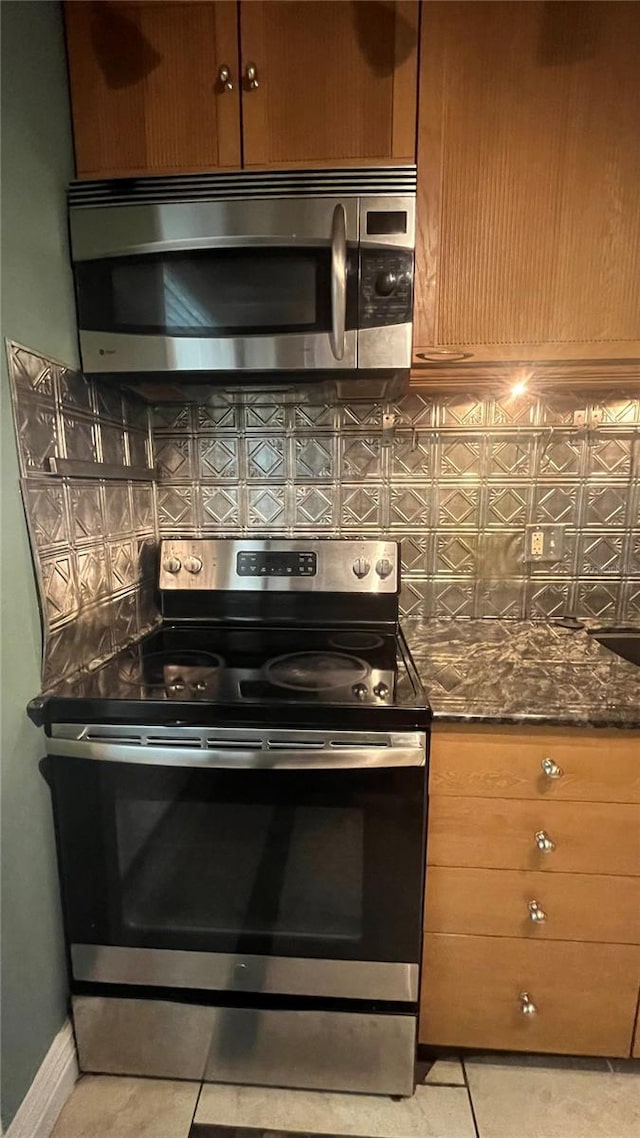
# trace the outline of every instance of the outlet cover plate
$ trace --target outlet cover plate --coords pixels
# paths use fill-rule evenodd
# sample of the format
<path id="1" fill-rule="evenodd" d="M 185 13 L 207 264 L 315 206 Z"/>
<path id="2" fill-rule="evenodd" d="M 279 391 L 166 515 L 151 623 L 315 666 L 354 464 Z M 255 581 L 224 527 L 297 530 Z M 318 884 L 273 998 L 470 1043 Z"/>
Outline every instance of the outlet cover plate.
<path id="1" fill-rule="evenodd" d="M 525 545 L 524 562 L 542 562 L 555 563 L 561 561 L 564 553 L 564 536 L 566 527 L 549 524 L 534 524 L 525 526 Z M 534 551 L 539 543 L 543 546 L 540 552 Z M 541 543 L 536 541 L 539 534 L 541 538 Z"/>

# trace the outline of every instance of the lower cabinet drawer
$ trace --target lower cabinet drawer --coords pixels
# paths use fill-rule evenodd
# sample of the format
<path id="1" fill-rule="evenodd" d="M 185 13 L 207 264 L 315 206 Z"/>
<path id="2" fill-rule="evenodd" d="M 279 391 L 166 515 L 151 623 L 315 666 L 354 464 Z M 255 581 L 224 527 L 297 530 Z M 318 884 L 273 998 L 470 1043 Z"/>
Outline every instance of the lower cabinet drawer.
<path id="1" fill-rule="evenodd" d="M 640 948 L 628 945 L 587 944 L 427 933 L 424 942 L 419 1039 L 423 1044 L 623 1057 L 631 1053 L 640 971 Z"/>
<path id="2" fill-rule="evenodd" d="M 640 878 L 569 873 L 549 873 L 521 870 L 432 867 L 427 872 L 424 931 L 504 937 L 524 937 L 537 940 L 561 940 L 640 945 Z"/>
<path id="3" fill-rule="evenodd" d="M 495 798 L 435 796 L 430 799 L 427 859 L 429 865 L 488 868 L 523 869 L 558 872 L 632 876 L 640 876 L 640 805 L 633 804 L 513 800 Z"/>

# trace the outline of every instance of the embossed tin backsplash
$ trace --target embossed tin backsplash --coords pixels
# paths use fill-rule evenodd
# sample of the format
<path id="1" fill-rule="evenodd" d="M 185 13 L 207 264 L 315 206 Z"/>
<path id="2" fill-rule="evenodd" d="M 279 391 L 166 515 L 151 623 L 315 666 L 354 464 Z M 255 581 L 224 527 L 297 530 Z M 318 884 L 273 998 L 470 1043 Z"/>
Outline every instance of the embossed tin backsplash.
<path id="1" fill-rule="evenodd" d="M 340 406 L 269 402 L 268 395 L 222 395 L 203 405 L 164 404 L 153 409 L 153 435 L 158 474 L 158 521 L 160 534 L 381 535 L 403 540 L 403 613 L 445 617 L 541 618 L 573 613 L 606 621 L 640 618 L 640 400 L 564 391 L 553 394 L 497 398 L 455 394 L 432 397 L 414 391 L 392 406 L 356 403 Z M 557 562 L 525 562 L 525 526 L 560 526 L 564 549 Z M 575 412 L 582 412 L 589 428 L 575 427 Z"/>
<path id="2" fill-rule="evenodd" d="M 82 375 L 11 342 L 7 346 L 23 498 L 34 558 L 43 620 L 43 688 L 82 668 L 91 668 L 140 635 L 158 619 L 153 600 L 157 536 L 154 487 L 149 475 L 149 412 L 144 402 L 113 387 L 95 385 Z M 63 476 L 51 472 L 55 468 L 66 470 Z"/>

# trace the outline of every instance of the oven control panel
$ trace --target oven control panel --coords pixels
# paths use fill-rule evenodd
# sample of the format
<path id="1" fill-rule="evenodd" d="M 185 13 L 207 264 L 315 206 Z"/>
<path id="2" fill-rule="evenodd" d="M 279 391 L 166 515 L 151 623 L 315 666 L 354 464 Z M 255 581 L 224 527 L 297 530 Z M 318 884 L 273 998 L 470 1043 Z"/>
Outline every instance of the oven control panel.
<path id="1" fill-rule="evenodd" d="M 168 539 L 161 542 L 158 584 L 161 590 L 182 591 L 204 590 L 209 591 L 305 591 L 333 593 L 397 593 L 399 589 L 399 543 L 391 541 L 336 539 L 216 539 L 210 538 Z"/>
<path id="2" fill-rule="evenodd" d="M 237 556 L 237 571 L 239 576 L 261 576 L 265 575 L 280 577 L 294 576 L 299 577 L 316 575 L 317 569 L 317 556 L 314 552 L 282 551 L 256 551 L 240 551 Z"/>

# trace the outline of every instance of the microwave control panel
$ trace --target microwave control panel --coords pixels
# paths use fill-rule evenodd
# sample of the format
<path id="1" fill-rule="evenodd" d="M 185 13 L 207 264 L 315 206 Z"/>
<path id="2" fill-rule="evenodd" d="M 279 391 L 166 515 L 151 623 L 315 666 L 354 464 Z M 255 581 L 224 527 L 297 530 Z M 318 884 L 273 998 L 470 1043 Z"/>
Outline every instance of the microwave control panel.
<path id="1" fill-rule="evenodd" d="M 397 249 L 373 249 L 363 248 L 360 254 L 359 328 L 367 328 L 406 323 L 412 320 L 414 259 L 412 251 Z"/>

